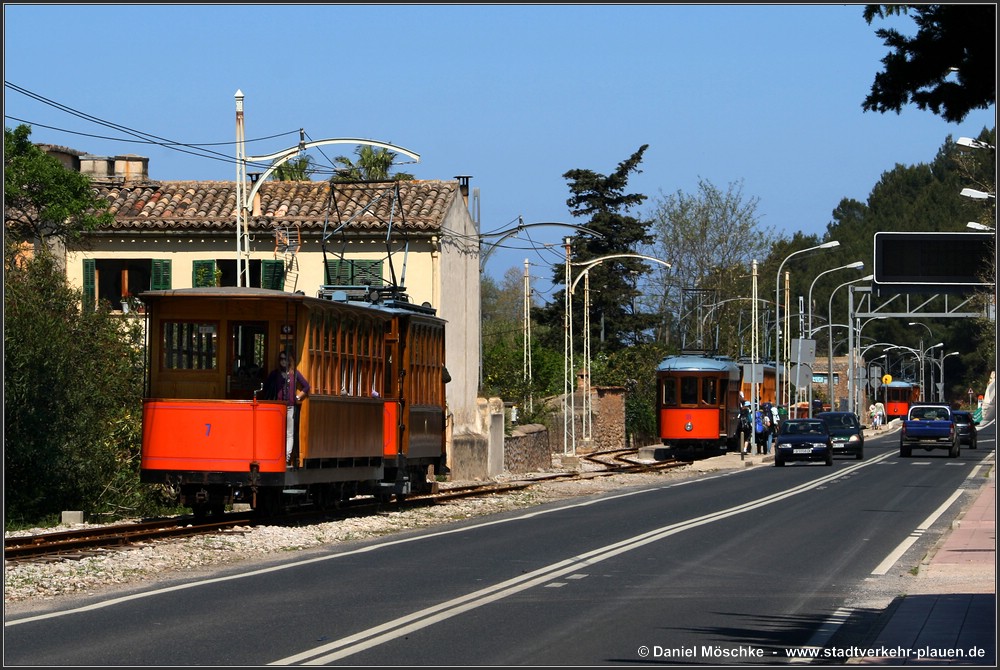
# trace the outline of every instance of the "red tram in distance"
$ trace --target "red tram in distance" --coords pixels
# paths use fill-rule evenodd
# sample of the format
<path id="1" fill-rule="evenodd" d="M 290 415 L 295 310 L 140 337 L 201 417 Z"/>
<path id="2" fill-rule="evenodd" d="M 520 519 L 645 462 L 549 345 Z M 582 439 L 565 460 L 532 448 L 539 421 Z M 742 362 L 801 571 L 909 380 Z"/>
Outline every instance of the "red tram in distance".
<path id="1" fill-rule="evenodd" d="M 237 287 L 211 287 L 143 292 L 139 297 L 147 307 L 147 363 L 140 478 L 143 483 L 167 485 L 196 516 L 220 515 L 228 504 L 245 503 L 265 513 L 277 513 L 293 502 L 328 506 L 357 495 L 371 494 L 383 500 L 431 490 L 428 472 L 446 473 L 445 430 L 445 322 L 430 308 L 392 300 L 381 303 L 350 299 L 343 290 L 318 298 L 275 290 Z M 278 353 L 289 349 L 312 389 L 302 402 L 292 464 L 286 465 L 286 403 L 262 398 L 260 393 L 268 372 L 278 367 Z"/>
<path id="2" fill-rule="evenodd" d="M 911 404 L 917 401 L 920 395 L 919 385 L 909 382 L 895 380 L 880 387 L 879 392 L 886 411 L 886 421 L 898 418 L 905 419 L 908 413 Z"/>
<path id="3" fill-rule="evenodd" d="M 657 429 L 660 440 L 666 446 L 683 449 L 724 450 L 737 448 L 739 426 L 741 367 L 730 358 L 690 355 L 668 356 L 657 368 Z"/>

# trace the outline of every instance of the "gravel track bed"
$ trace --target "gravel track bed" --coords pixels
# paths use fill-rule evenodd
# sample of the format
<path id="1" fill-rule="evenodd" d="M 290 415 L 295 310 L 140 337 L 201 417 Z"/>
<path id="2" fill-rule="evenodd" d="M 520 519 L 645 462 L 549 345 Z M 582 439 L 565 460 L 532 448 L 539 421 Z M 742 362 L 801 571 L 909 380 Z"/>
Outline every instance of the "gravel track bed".
<path id="1" fill-rule="evenodd" d="M 215 534 L 155 542 L 78 559 L 49 562 L 5 562 L 4 604 L 36 602 L 77 595 L 89 595 L 159 579 L 205 572 L 209 568 L 275 557 L 279 553 L 316 548 L 339 542 L 360 540 L 528 507 L 571 497 L 593 495 L 666 480 L 689 478 L 716 471 L 746 467 L 734 454 L 706 459 L 692 464 L 655 473 L 612 475 L 572 481 L 555 480 L 536 483 L 521 491 L 476 498 L 464 498 L 428 507 L 399 511 L 391 510 L 368 516 L 295 527 L 266 526 L 237 528 Z M 84 528 L 86 524 L 7 533 L 6 537 Z M 481 482 L 448 482 L 440 484 L 443 492 L 449 488 Z M 559 455 L 554 455 L 552 472 L 564 472 Z M 582 460 L 576 468 L 581 471 L 600 469 Z M 504 475 L 491 480 L 497 482 L 518 480 L 519 476 Z"/>

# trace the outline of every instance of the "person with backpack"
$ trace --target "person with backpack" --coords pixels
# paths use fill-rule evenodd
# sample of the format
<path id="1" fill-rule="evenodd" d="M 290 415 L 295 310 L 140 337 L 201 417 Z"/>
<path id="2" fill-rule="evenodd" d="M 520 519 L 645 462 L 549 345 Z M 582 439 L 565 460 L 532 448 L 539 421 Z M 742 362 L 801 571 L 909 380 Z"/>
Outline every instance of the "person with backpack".
<path id="1" fill-rule="evenodd" d="M 763 406 L 754 413 L 755 421 L 755 436 L 756 454 L 762 454 L 765 446 L 770 428 L 770 412 L 765 409 L 766 405 Z"/>
<path id="2" fill-rule="evenodd" d="M 753 437 L 753 424 L 751 418 L 751 406 L 749 402 L 742 402 L 740 406 L 739 427 L 739 445 L 742 454 L 749 454 Z"/>
<path id="3" fill-rule="evenodd" d="M 779 415 L 777 407 L 769 404 L 768 414 L 770 419 L 769 423 L 768 432 L 765 444 L 764 455 L 769 454 L 771 450 L 771 447 L 777 435 L 779 423 Z"/>

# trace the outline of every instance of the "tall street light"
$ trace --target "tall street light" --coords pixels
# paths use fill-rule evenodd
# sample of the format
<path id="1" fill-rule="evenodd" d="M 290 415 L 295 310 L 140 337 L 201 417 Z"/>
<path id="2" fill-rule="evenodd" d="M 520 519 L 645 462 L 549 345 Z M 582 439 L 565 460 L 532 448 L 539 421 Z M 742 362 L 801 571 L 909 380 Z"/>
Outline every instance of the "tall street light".
<path id="1" fill-rule="evenodd" d="M 935 361 L 932 357 L 932 361 L 938 365 L 940 374 L 940 381 L 938 387 L 938 402 L 945 402 L 944 391 L 945 388 L 944 383 L 944 363 L 945 359 L 951 356 L 959 355 L 960 352 L 955 351 L 947 354 L 944 354 L 942 349 L 942 355 L 939 361 Z"/>
<path id="2" fill-rule="evenodd" d="M 845 286 L 861 281 L 872 281 L 875 275 L 868 275 L 864 277 L 846 282 L 836 287 L 831 292 L 828 304 L 828 342 L 829 346 L 828 357 L 828 391 L 832 410 L 834 406 L 833 362 L 833 346 L 832 329 L 833 325 L 832 310 L 832 302 L 836 291 Z M 850 314 L 848 314 L 848 327 L 850 332 L 851 324 Z"/>
<path id="3" fill-rule="evenodd" d="M 775 305 L 776 314 L 775 325 L 775 352 L 776 372 L 780 373 L 782 369 L 782 364 L 780 334 L 780 284 L 781 272 L 786 262 L 794 256 L 812 251 L 833 248 L 839 246 L 839 241 L 830 241 L 820 245 L 796 251 L 790 254 L 783 260 L 779 266 L 776 278 Z M 779 382 L 776 389 L 776 405 L 782 405 L 781 389 L 781 385 Z M 787 370 L 785 374 L 787 379 Z"/>
<path id="4" fill-rule="evenodd" d="M 934 338 L 931 329 L 926 324 L 919 322 L 909 322 L 908 325 L 913 326 L 919 325 L 925 328 L 930 336 L 929 339 Z M 925 389 L 924 390 L 923 369 L 923 363 L 922 361 L 921 376 L 921 399 L 924 400 L 928 399 L 924 397 Z M 931 391 L 929 399 L 933 401 L 933 372 L 932 370 Z M 924 342 L 923 338 L 921 336 L 919 343 L 920 350 L 922 351 Z"/>
<path id="5" fill-rule="evenodd" d="M 864 269 L 864 261 L 857 261 L 852 263 L 824 271 L 818 274 L 811 283 L 807 296 L 808 303 L 807 320 L 807 327 L 806 331 L 810 338 L 812 335 L 812 292 L 816 282 L 823 275 L 840 270 L 849 269 Z M 811 419 L 813 415 L 812 403 L 813 397 L 813 387 L 811 375 L 808 384 L 807 403 L 808 401 L 807 416 Z M 814 361 L 810 363 L 810 373 L 815 362 Z M 832 408 L 832 397 L 831 400 L 831 410 Z"/>
<path id="6" fill-rule="evenodd" d="M 878 320 L 883 320 L 889 317 L 885 316 L 875 316 L 869 318 L 862 323 L 857 319 L 856 331 L 858 336 L 858 346 L 861 346 L 863 328 L 873 321 Z M 871 381 L 869 376 L 867 364 L 864 363 L 864 355 L 868 350 L 874 346 L 879 346 L 879 344 L 873 344 L 863 349 L 860 354 L 860 358 L 865 370 L 866 382 L 869 386 Z M 857 374 L 856 368 L 852 374 L 852 379 L 856 373 Z M 865 397 L 867 397 L 867 391 L 865 391 Z"/>
<path id="7" fill-rule="evenodd" d="M 973 230 L 984 231 L 995 231 L 995 228 L 976 222 L 968 222 L 966 227 Z"/>
<path id="8" fill-rule="evenodd" d="M 919 376 L 919 384 L 921 392 L 921 399 L 924 400 L 924 392 L 925 384 L 924 373 L 927 353 L 934 349 L 945 346 L 942 341 L 925 349 L 916 349 L 900 345 L 889 347 L 886 351 L 894 349 L 902 349 L 910 352 L 918 363 L 920 367 Z M 921 345 L 922 347 L 922 338 Z"/>
<path id="9" fill-rule="evenodd" d="M 924 384 L 924 369 L 926 365 L 927 355 L 930 352 L 934 349 L 940 347 L 944 347 L 944 342 L 940 342 L 925 349 L 921 351 L 921 387 L 923 390 Z M 931 366 L 930 388 L 933 390 L 930 395 L 930 399 L 933 400 L 934 370 Z M 932 354 L 930 357 L 931 362 L 935 362 Z"/>

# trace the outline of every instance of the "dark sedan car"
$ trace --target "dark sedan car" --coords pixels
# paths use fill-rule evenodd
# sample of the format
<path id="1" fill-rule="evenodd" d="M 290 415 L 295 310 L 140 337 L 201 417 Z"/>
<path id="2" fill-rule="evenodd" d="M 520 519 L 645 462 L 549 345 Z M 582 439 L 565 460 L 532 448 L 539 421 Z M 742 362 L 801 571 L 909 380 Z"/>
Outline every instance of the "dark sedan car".
<path id="1" fill-rule="evenodd" d="M 779 467 L 790 461 L 824 461 L 828 466 L 833 464 L 833 444 L 832 437 L 825 421 L 817 418 L 810 419 L 787 419 L 780 424 L 775 443 L 774 465 Z"/>
<path id="2" fill-rule="evenodd" d="M 971 412 L 956 410 L 951 412 L 958 433 L 960 445 L 968 445 L 968 449 L 977 449 L 977 429 L 975 420 Z"/>
<path id="3" fill-rule="evenodd" d="M 864 456 L 864 428 L 855 413 L 842 411 L 821 412 L 814 417 L 826 422 L 832 437 L 834 455 L 854 456 L 858 460 L 862 460 Z"/>

